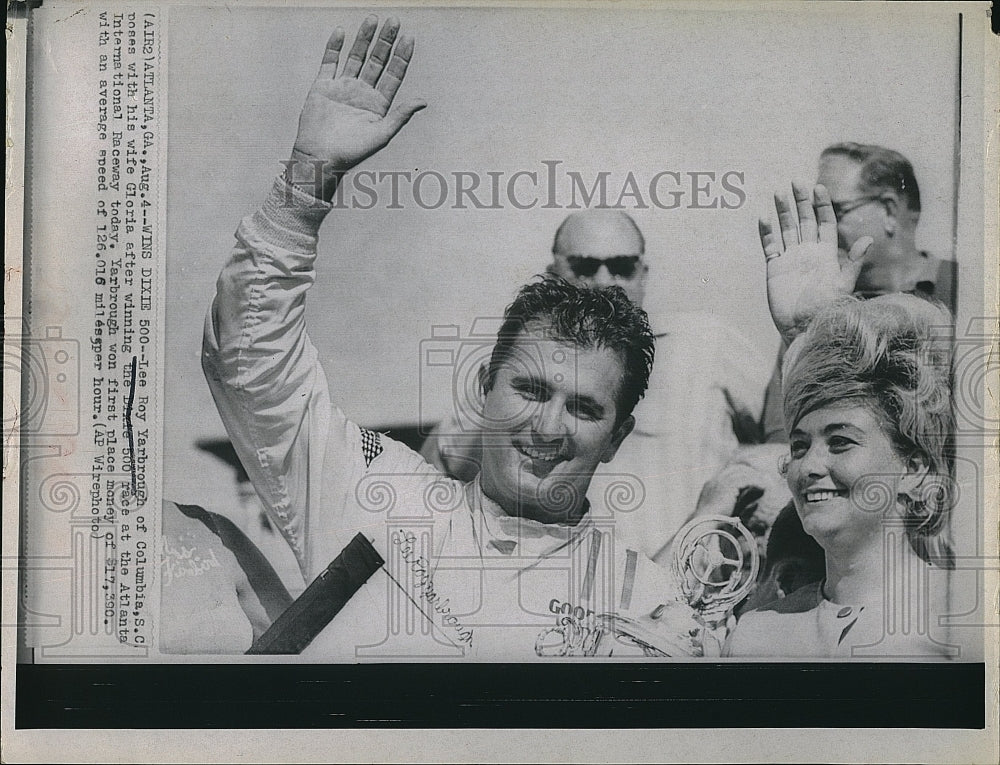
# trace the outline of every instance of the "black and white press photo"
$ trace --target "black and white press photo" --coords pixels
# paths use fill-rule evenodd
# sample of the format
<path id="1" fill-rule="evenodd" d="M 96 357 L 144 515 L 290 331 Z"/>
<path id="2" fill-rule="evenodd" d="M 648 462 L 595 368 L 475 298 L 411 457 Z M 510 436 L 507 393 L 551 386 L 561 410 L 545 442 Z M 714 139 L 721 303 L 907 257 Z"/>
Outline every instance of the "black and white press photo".
<path id="1" fill-rule="evenodd" d="M 16 529 L 16 663 L 24 678 L 68 666 L 118 673 L 109 686 L 193 676 L 213 711 L 170 711 L 168 727 L 554 727 L 885 727 L 903 749 L 872 750 L 859 738 L 845 756 L 938 760 L 903 728 L 984 729 L 985 668 L 996 660 L 995 617 L 996 254 L 995 77 L 985 4 L 656 4 L 376 6 L 193 3 L 49 5 L 28 13 L 23 296 L 19 311 L 5 311 L 5 356 L 20 375 L 17 457 L 20 514 L 5 513 L 5 529 Z M 725 720 L 702 720 L 692 699 L 715 699 Z M 818 703 L 845 694 L 859 699 L 851 716 Z M 548 724 L 524 704 L 553 702 Z M 60 714 L 90 704 L 65 695 Z M 79 726 L 102 727 L 96 706 Z M 53 704 L 38 696 L 30 720 Z M 744 756 L 768 759 L 757 740 Z"/>

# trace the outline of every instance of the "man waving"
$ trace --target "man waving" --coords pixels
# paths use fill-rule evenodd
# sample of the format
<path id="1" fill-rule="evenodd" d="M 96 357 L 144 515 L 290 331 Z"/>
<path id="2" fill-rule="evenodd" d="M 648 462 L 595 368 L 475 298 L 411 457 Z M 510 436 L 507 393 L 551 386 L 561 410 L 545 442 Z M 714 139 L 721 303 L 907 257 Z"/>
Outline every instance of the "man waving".
<path id="1" fill-rule="evenodd" d="M 402 444 L 350 422 L 331 400 L 326 374 L 306 331 L 305 296 L 313 282 L 318 232 L 343 175 L 386 145 L 425 103 L 411 99 L 392 107 L 413 52 L 413 39 L 399 35 L 397 20 L 388 19 L 376 36 L 377 20 L 369 16 L 342 61 L 343 31 L 335 30 L 302 111 L 291 159 L 261 209 L 240 223 L 235 250 L 221 274 L 206 326 L 203 365 L 220 413 L 261 498 L 297 556 L 307 581 L 315 577 L 357 531 L 369 537 L 386 562 L 383 572 L 368 582 L 312 647 L 325 659 L 464 657 L 511 660 L 553 655 L 684 654 L 693 652 L 697 627 L 667 574 L 616 539 L 613 524 L 592 519 L 585 495 L 596 465 L 610 460 L 633 426 L 632 409 L 644 393 L 653 359 L 653 341 L 645 314 L 619 289 L 586 289 L 549 279 L 525 286 L 508 309 L 489 363 L 480 370 L 479 412 L 484 430 L 482 472 L 468 484 L 445 477 Z M 344 308 L 344 328 L 350 327 L 349 309 Z"/>

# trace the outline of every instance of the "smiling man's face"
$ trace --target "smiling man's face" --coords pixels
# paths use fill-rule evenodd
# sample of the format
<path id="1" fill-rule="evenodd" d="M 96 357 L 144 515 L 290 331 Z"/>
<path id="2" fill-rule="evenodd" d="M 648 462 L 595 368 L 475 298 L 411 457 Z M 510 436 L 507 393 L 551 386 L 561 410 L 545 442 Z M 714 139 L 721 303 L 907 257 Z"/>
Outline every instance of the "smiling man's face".
<path id="1" fill-rule="evenodd" d="M 548 523 L 575 523 L 582 513 L 586 492 L 598 463 L 610 461 L 635 422 L 630 416 L 617 423 L 617 397 L 623 378 L 623 365 L 616 353 L 606 348 L 582 348 L 547 338 L 544 325 L 534 323 L 518 337 L 508 358 L 501 364 L 483 402 L 484 431 L 481 482 L 484 493 L 510 514 Z"/>

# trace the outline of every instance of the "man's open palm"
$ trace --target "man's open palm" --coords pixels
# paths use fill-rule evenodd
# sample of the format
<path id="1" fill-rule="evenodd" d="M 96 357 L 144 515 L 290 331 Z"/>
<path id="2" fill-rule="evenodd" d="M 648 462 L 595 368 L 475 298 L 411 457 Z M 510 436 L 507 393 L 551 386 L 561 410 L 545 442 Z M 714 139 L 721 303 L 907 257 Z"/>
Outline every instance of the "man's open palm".
<path id="1" fill-rule="evenodd" d="M 413 50 L 413 39 L 405 35 L 396 40 L 400 25 L 394 17 L 386 20 L 373 46 L 372 42 L 377 26 L 377 18 L 369 15 L 362 24 L 355 41 L 338 73 L 344 39 L 344 31 L 338 27 L 328 41 L 320 70 L 307 96 L 299 121 L 299 126 L 292 158 L 324 162 L 324 174 L 339 173 L 350 169 L 385 146 L 417 111 L 427 105 L 420 100 L 410 101 L 390 108 L 406 72 Z"/>

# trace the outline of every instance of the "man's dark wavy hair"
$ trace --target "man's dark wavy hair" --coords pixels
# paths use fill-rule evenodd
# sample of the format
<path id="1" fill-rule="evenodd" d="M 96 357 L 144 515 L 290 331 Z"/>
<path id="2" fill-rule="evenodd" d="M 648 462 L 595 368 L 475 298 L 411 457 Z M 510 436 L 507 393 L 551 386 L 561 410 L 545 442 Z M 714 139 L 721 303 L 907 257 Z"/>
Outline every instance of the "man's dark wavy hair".
<path id="1" fill-rule="evenodd" d="M 525 331 L 538 331 L 548 338 L 584 349 L 606 348 L 616 353 L 622 362 L 623 373 L 616 399 L 616 425 L 622 424 L 645 393 L 654 358 L 655 343 L 645 311 L 631 301 L 623 289 L 616 286 L 601 289 L 577 286 L 556 277 L 546 276 L 521 288 L 515 299 L 507 308 L 489 364 L 486 391 L 492 390 L 500 366 L 511 357 L 516 339 Z"/>

